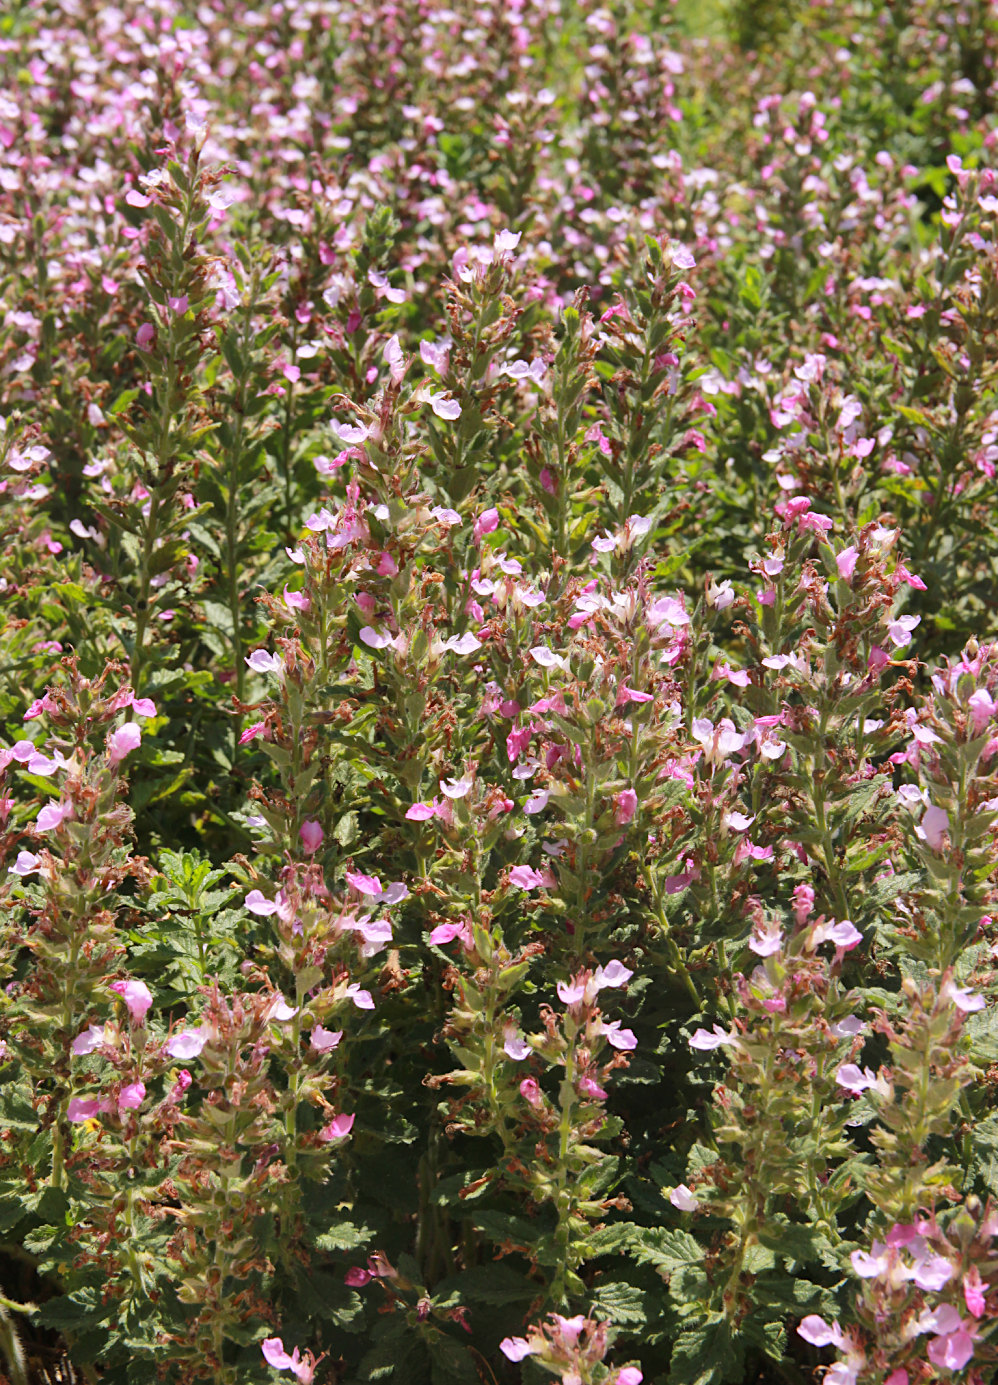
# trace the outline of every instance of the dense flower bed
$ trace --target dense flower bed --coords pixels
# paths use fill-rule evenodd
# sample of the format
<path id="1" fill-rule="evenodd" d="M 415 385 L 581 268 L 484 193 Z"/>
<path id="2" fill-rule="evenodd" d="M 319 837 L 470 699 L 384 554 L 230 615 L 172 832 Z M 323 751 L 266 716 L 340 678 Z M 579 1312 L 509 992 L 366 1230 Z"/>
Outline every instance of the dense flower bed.
<path id="1" fill-rule="evenodd" d="M 652 0 L 279 0 L 255 9 L 240 0 L 21 0 L 0 18 L 0 534 L 2 538 L 0 1215 L 3 1348 L 12 1385 L 27 1385 L 59 1354 L 88 1382 L 388 1382 L 392 1385 L 665 1385 L 825 1380 L 832 1385 L 992 1380 L 998 1360 L 998 1145 L 995 930 L 998 805 L 998 352 L 998 10 L 992 0 L 832 0 L 699 12 Z"/>

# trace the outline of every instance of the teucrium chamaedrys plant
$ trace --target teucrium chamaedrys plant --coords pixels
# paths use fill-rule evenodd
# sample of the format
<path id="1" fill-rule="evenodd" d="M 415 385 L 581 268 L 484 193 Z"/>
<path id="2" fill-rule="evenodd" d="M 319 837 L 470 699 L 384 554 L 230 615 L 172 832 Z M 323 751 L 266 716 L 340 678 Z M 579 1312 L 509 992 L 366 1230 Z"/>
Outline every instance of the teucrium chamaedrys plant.
<path id="1" fill-rule="evenodd" d="M 194 8 L 165 0 L 154 7 L 20 6 L 0 19 L 6 82 L 0 98 L 0 814 L 3 972 L 0 1179 L 8 1376 L 61 1352 L 87 1380 L 492 1385 L 794 1382 L 825 1368 L 834 1385 L 988 1380 L 994 1373 L 994 1035 L 996 564 L 992 502 L 998 455 L 994 357 L 998 31 L 988 4 L 796 4 L 780 16 L 677 5 L 312 0 L 256 10 L 234 0 Z"/>

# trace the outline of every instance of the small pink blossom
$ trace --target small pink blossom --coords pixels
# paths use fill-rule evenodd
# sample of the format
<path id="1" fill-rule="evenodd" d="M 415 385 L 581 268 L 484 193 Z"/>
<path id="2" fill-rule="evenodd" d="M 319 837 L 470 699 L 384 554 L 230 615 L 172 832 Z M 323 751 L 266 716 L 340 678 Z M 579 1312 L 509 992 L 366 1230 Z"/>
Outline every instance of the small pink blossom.
<path id="1" fill-rule="evenodd" d="M 529 1077 L 522 1080 L 519 1086 L 520 1093 L 529 1104 L 536 1109 L 540 1109 L 544 1103 L 543 1097 L 538 1082 L 533 1078 Z"/>
<path id="2" fill-rule="evenodd" d="M 47 832 L 55 829 L 67 818 L 71 818 L 73 814 L 72 803 L 48 803 L 41 808 L 37 816 L 35 825 L 38 832 Z"/>
<path id="3" fill-rule="evenodd" d="M 500 1350 L 511 1362 L 518 1362 L 533 1354 L 535 1349 L 527 1339 L 520 1337 L 507 1337 L 500 1342 Z"/>
<path id="4" fill-rule="evenodd" d="M 669 1202 L 680 1211 L 689 1212 L 697 1210 L 700 1206 L 700 1202 L 685 1184 L 679 1184 L 669 1194 Z"/>
<path id="5" fill-rule="evenodd" d="M 974 1353 L 973 1339 L 968 1331 L 961 1329 L 955 1332 L 935 1337 L 927 1346 L 927 1355 L 933 1365 L 952 1371 L 961 1371 L 971 1359 Z"/>
<path id="6" fill-rule="evenodd" d="M 500 516 L 497 508 L 492 507 L 482 512 L 474 522 L 473 535 L 476 543 L 480 543 L 483 537 L 495 531 L 499 527 Z"/>
<path id="7" fill-rule="evenodd" d="M 333 1050 L 342 1039 L 343 1031 L 331 1031 L 326 1029 L 321 1025 L 316 1025 L 310 1036 L 310 1047 L 319 1052 L 328 1052 Z"/>
<path id="8" fill-rule="evenodd" d="M 525 890 L 532 890 L 546 883 L 545 873 L 533 870 L 530 866 L 520 865 L 512 868 L 509 874 L 510 883 Z"/>
<path id="9" fill-rule="evenodd" d="M 858 556 L 858 549 L 852 544 L 836 555 L 835 561 L 840 578 L 849 582 L 853 576 Z"/>
<path id="10" fill-rule="evenodd" d="M 373 1010 L 376 1006 L 370 992 L 360 987 L 359 983 L 351 983 L 346 990 L 346 994 L 353 1002 L 356 1007 L 365 1010 Z"/>
<path id="11" fill-rule="evenodd" d="M 22 849 L 16 857 L 15 864 L 8 868 L 8 872 L 24 877 L 37 871 L 41 864 L 41 859 L 38 855 Z"/>
<path id="12" fill-rule="evenodd" d="M 943 845 L 944 837 L 949 828 L 949 818 L 947 813 L 939 807 L 932 805 L 926 811 L 921 821 L 920 828 L 921 834 L 929 847 L 935 851 L 940 851 Z"/>
<path id="13" fill-rule="evenodd" d="M 985 1286 L 982 1281 L 978 1267 L 974 1265 L 965 1274 L 963 1280 L 963 1291 L 967 1308 L 974 1318 L 980 1318 L 985 1312 Z"/>
<path id="14" fill-rule="evenodd" d="M 841 1346 L 844 1340 L 844 1336 L 838 1323 L 829 1324 L 820 1316 L 812 1314 L 805 1317 L 798 1327 L 798 1335 L 813 1346 L 820 1347 L 831 1345 Z"/>
<path id="15" fill-rule="evenodd" d="M 146 1085 L 140 1081 L 126 1085 L 122 1090 L 118 1099 L 119 1111 L 139 1109 L 146 1095 Z"/>
<path id="16" fill-rule="evenodd" d="M 307 1351 L 303 1360 L 297 1345 L 290 1356 L 285 1352 L 282 1339 L 276 1337 L 263 1340 L 262 1353 L 268 1365 L 277 1370 L 291 1370 L 302 1385 L 310 1385 L 314 1378 L 315 1363 L 311 1353 Z"/>
<path id="17" fill-rule="evenodd" d="M 318 821 L 312 820 L 306 820 L 300 828 L 299 835 L 306 853 L 310 855 L 314 854 L 321 845 L 324 839 L 324 832 Z"/>
<path id="18" fill-rule="evenodd" d="M 141 744 L 141 730 L 135 722 L 127 722 L 121 727 L 114 731 L 107 739 L 107 745 L 110 764 L 117 764 Z"/>
<path id="19" fill-rule="evenodd" d="M 333 1118 L 319 1133 L 319 1139 L 326 1143 L 345 1138 L 350 1134 L 356 1118 L 354 1114 L 341 1113 Z"/>
<path id="20" fill-rule="evenodd" d="M 111 982 L 109 989 L 123 998 L 127 1007 L 132 1021 L 137 1024 L 143 1023 L 145 1016 L 153 1002 L 153 996 L 144 982 L 130 979 Z"/>
<path id="21" fill-rule="evenodd" d="M 625 825 L 631 822 L 635 815 L 638 801 L 636 792 L 632 789 L 625 789 L 615 796 L 614 801 L 615 808 L 614 819 L 617 825 Z"/>
<path id="22" fill-rule="evenodd" d="M 208 1039 L 207 1029 L 201 1028 L 194 1030 L 183 1030 L 172 1035 L 164 1044 L 164 1051 L 170 1056 L 181 1061 L 188 1061 L 200 1055 Z"/>
<path id="23" fill-rule="evenodd" d="M 711 1033 L 701 1027 L 697 1029 L 689 1041 L 690 1047 L 697 1050 L 704 1051 L 712 1050 L 725 1045 L 740 1046 L 740 1041 L 735 1034 L 724 1030 L 719 1025 L 715 1024 Z"/>
<path id="24" fill-rule="evenodd" d="M 74 1124 L 95 1118 L 100 1110 L 100 1104 L 97 1098 L 72 1098 L 69 1102 L 67 1108 L 67 1119 Z"/>

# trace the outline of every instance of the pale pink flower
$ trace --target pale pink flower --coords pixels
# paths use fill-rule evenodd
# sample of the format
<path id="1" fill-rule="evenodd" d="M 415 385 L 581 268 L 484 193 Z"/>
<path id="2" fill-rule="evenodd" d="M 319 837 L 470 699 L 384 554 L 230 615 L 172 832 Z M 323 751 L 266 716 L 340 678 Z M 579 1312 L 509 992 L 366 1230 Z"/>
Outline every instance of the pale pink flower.
<path id="1" fill-rule="evenodd" d="M 965 1328 L 954 1332 L 936 1337 L 928 1343 L 927 1354 L 933 1365 L 952 1371 L 963 1370 L 974 1354 L 973 1338 Z"/>
<path id="2" fill-rule="evenodd" d="M 858 556 L 858 549 L 853 545 L 846 548 L 836 555 L 835 561 L 840 578 L 849 582 L 853 576 Z"/>
<path id="3" fill-rule="evenodd" d="M 100 1109 L 100 1104 L 97 1098 L 72 1098 L 69 1102 L 67 1108 L 67 1119 L 73 1123 L 82 1122 L 96 1117 Z"/>
<path id="4" fill-rule="evenodd" d="M 615 796 L 614 801 L 615 809 L 614 818 L 617 825 L 625 825 L 631 822 L 635 815 L 638 801 L 636 792 L 632 789 L 625 789 Z"/>
<path id="5" fill-rule="evenodd" d="M 602 1024 L 602 1032 L 612 1046 L 621 1051 L 633 1051 L 637 1046 L 637 1039 L 632 1030 L 621 1027 L 620 1021 L 614 1021 Z"/>
<path id="6" fill-rule="evenodd" d="M 700 1206 L 700 1202 L 685 1184 L 679 1184 L 669 1194 L 669 1202 L 680 1211 L 689 1212 L 697 1210 Z"/>
<path id="7" fill-rule="evenodd" d="M 144 982 L 130 979 L 111 982 L 109 989 L 123 998 L 128 1009 L 132 1021 L 137 1024 L 143 1023 L 145 1016 L 153 1002 L 153 996 Z"/>
<path id="8" fill-rule="evenodd" d="M 968 1310 L 974 1318 L 980 1318 L 985 1312 L 985 1288 L 978 1267 L 974 1264 L 963 1277 L 963 1290 L 965 1300 Z"/>
<path id="9" fill-rule="evenodd" d="M 500 1342 L 500 1350 L 511 1362 L 518 1362 L 533 1354 L 535 1349 L 527 1339 L 520 1337 L 507 1337 Z"/>
<path id="10" fill-rule="evenodd" d="M 170 1036 L 164 1044 L 164 1051 L 172 1057 L 181 1061 L 187 1061 L 200 1055 L 208 1039 L 208 1031 L 203 1027 L 198 1029 L 180 1031 Z"/>
<path id="11" fill-rule="evenodd" d="M 16 858 L 15 864 L 8 868 L 8 872 L 24 877 L 38 870 L 42 859 L 37 855 L 25 850 L 20 850 Z"/>
<path id="12" fill-rule="evenodd" d="M 725 1045 L 740 1046 L 740 1041 L 735 1034 L 724 1030 L 717 1023 L 713 1027 L 713 1032 L 709 1032 L 700 1026 L 689 1040 L 690 1047 L 697 1050 L 704 1051 L 712 1050 Z"/>
<path id="13" fill-rule="evenodd" d="M 540 1109 L 544 1103 L 543 1097 L 539 1085 L 534 1078 L 529 1077 L 522 1080 L 519 1086 L 520 1093 L 529 1104 L 536 1109 Z"/>
<path id="14" fill-rule="evenodd" d="M 840 1326 L 836 1323 L 829 1324 L 820 1316 L 812 1314 L 805 1317 L 798 1327 L 798 1335 L 813 1346 L 820 1347 L 830 1345 L 843 1346 L 844 1337 Z"/>
<path id="15" fill-rule="evenodd" d="M 532 890 L 546 883 L 545 875 L 525 865 L 521 865 L 511 868 L 509 875 L 510 883 L 525 890 Z"/>
<path id="16" fill-rule="evenodd" d="M 119 1111 L 139 1109 L 146 1095 L 146 1085 L 140 1081 L 126 1085 L 121 1091 L 118 1100 Z"/>
<path id="17" fill-rule="evenodd" d="M 121 727 L 111 733 L 107 740 L 107 745 L 110 764 L 117 764 L 141 744 L 141 730 L 135 722 L 127 722 Z"/>
<path id="18" fill-rule="evenodd" d="M 55 829 L 67 818 L 71 818 L 73 814 L 72 803 L 48 803 L 40 809 L 35 824 L 37 832 L 47 832 Z"/>
<path id="19" fill-rule="evenodd" d="M 942 809 L 932 804 L 926 811 L 921 821 L 920 832 L 929 847 L 935 851 L 940 851 L 943 845 L 944 835 L 948 832 L 949 826 L 948 814 Z"/>
<path id="20" fill-rule="evenodd" d="M 497 508 L 491 507 L 482 512 L 474 522 L 473 535 L 476 542 L 480 543 L 483 537 L 495 531 L 499 527 L 500 516 Z"/>
<path id="21" fill-rule="evenodd" d="M 515 1026 L 509 1025 L 505 1031 L 503 1048 L 506 1055 L 515 1061 L 522 1061 L 528 1057 L 532 1051 L 530 1046 L 524 1038 L 516 1031 Z"/>
<path id="22" fill-rule="evenodd" d="M 340 1113 L 331 1120 L 319 1133 L 319 1139 L 324 1142 L 330 1142 L 345 1138 L 350 1134 L 355 1120 L 355 1114 Z"/>
<path id="23" fill-rule="evenodd" d="M 321 845 L 324 839 L 324 832 L 318 821 L 312 820 L 306 820 L 301 826 L 299 835 L 306 853 L 310 855 L 314 854 Z"/>
<path id="24" fill-rule="evenodd" d="M 311 1032 L 310 1039 L 310 1047 L 319 1052 L 328 1052 L 334 1049 L 342 1039 L 343 1031 L 331 1031 L 326 1029 L 321 1025 L 316 1025 Z"/>
<path id="25" fill-rule="evenodd" d="M 104 1026 L 91 1025 L 77 1036 L 71 1047 L 71 1051 L 74 1056 L 84 1056 L 93 1052 L 105 1042 Z"/>
<path id="26" fill-rule="evenodd" d="M 314 1377 L 315 1362 L 310 1352 L 306 1352 L 303 1360 L 297 1345 L 290 1356 L 284 1351 L 282 1338 L 270 1338 L 262 1342 L 262 1353 L 268 1365 L 277 1370 L 291 1370 L 302 1385 L 310 1385 Z"/>

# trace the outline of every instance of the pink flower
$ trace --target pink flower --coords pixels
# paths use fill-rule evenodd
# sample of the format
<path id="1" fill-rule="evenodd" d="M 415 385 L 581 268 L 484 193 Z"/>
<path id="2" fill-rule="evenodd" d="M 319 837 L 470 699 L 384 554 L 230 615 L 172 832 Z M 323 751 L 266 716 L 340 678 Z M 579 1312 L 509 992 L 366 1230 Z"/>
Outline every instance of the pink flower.
<path id="1" fill-rule="evenodd" d="M 852 579 L 858 556 L 858 549 L 854 545 L 846 548 L 836 555 L 835 560 L 839 575 L 843 580 L 848 581 Z"/>
<path id="2" fill-rule="evenodd" d="M 348 1269 L 344 1277 L 344 1282 L 347 1286 L 354 1287 L 362 1287 L 372 1280 L 373 1277 L 368 1270 L 358 1266 L 355 1266 Z"/>
<path id="3" fill-rule="evenodd" d="M 71 1051 L 74 1056 L 84 1056 L 93 1052 L 104 1043 L 104 1026 L 91 1025 L 77 1036 L 71 1047 Z"/>
<path id="4" fill-rule="evenodd" d="M 141 349 L 148 349 L 154 338 L 154 329 L 151 323 L 144 323 L 137 329 L 135 337 L 136 343 Z"/>
<path id="5" fill-rule="evenodd" d="M 473 945 L 470 930 L 467 922 L 463 921 L 459 923 L 449 922 L 437 925 L 429 935 L 429 941 L 432 945 L 439 946 L 450 942 L 459 937 L 469 949 Z"/>
<path id="6" fill-rule="evenodd" d="M 238 743 L 240 746 L 248 743 L 258 737 L 269 738 L 266 723 L 264 722 L 257 722 L 248 727 L 240 736 Z"/>
<path id="7" fill-rule="evenodd" d="M 324 1142 L 329 1142 L 345 1138 L 349 1135 L 355 1120 L 355 1114 L 341 1113 L 333 1118 L 319 1133 L 319 1139 Z"/>
<path id="8" fill-rule="evenodd" d="M 418 821 L 425 821 L 433 818 L 436 814 L 436 806 L 432 803 L 417 802 L 408 809 L 405 815 L 407 820 Z"/>
<path id="9" fill-rule="evenodd" d="M 143 1023 L 146 1014 L 152 1004 L 153 996 L 144 982 L 129 979 L 112 982 L 109 989 L 123 998 L 126 1004 L 132 1021 L 137 1024 Z"/>
<path id="10" fill-rule="evenodd" d="M 941 850 L 945 833 L 947 833 L 949 826 L 948 814 L 942 809 L 933 805 L 928 808 L 923 816 L 920 826 L 921 834 L 929 847 L 935 851 Z"/>
<path id="11" fill-rule="evenodd" d="M 458 401 L 447 398 L 443 392 L 426 391 L 425 397 L 435 415 L 446 421 L 456 420 L 461 415 L 461 407 Z"/>
<path id="12" fill-rule="evenodd" d="M 532 890 L 546 883 L 545 876 L 526 865 L 521 865 L 511 868 L 509 875 L 510 883 L 525 890 Z"/>
<path id="13" fill-rule="evenodd" d="M 179 1031 L 170 1037 L 164 1045 L 164 1051 L 170 1056 L 183 1062 L 199 1056 L 207 1041 L 207 1031 L 203 1028 L 195 1030 Z"/>
<path id="14" fill-rule="evenodd" d="M 330 1031 L 317 1024 L 310 1034 L 310 1046 L 318 1052 L 328 1052 L 334 1049 L 339 1043 L 343 1035 L 343 1031 Z"/>
<path id="15" fill-rule="evenodd" d="M 757 926 L 750 939 L 748 946 L 756 955 L 763 957 L 775 955 L 780 949 L 783 943 L 784 936 L 781 927 L 774 921 Z"/>
<path id="16" fill-rule="evenodd" d="M 643 1375 L 639 1367 L 629 1366 L 621 1368 L 616 1376 L 613 1385 L 640 1385 L 643 1380 Z"/>
<path id="17" fill-rule="evenodd" d="M 608 1023 L 603 1023 L 602 1032 L 612 1046 L 621 1051 L 633 1051 L 637 1046 L 637 1039 L 632 1030 L 621 1028 L 620 1021 L 613 1021 Z"/>
<path id="18" fill-rule="evenodd" d="M 72 817 L 73 811 L 71 803 L 48 803 L 39 811 L 36 821 L 36 831 L 41 832 L 50 831 L 58 827 L 64 819 Z"/>
<path id="19" fill-rule="evenodd" d="M 711 1033 L 701 1027 L 697 1029 L 689 1041 L 690 1047 L 697 1050 L 704 1051 L 712 1050 L 724 1045 L 741 1046 L 737 1036 L 722 1029 L 719 1025 L 715 1024 Z"/>
<path id="20" fill-rule="evenodd" d="M 135 722 L 128 722 L 110 734 L 107 740 L 107 745 L 110 764 L 117 764 L 128 754 L 138 748 L 141 742 L 141 730 Z"/>
<path id="21" fill-rule="evenodd" d="M 321 845 L 324 838 L 324 833 L 320 824 L 314 820 L 306 820 L 300 829 L 299 835 L 307 854 L 311 855 L 315 853 Z"/>
<path id="22" fill-rule="evenodd" d="M 356 1007 L 365 1010 L 372 1010 L 376 1007 L 374 1001 L 369 991 L 360 987 L 359 983 L 351 983 L 346 990 L 346 994 L 353 1002 Z"/>
<path id="23" fill-rule="evenodd" d="M 978 1267 L 974 1264 L 963 1277 L 963 1289 L 965 1301 L 969 1312 L 976 1318 L 980 1318 L 985 1310 L 985 1296 L 984 1287 Z"/>
<path id="24" fill-rule="evenodd" d="M 128 1085 L 123 1088 L 118 1098 L 119 1111 L 139 1108 L 146 1095 L 146 1085 L 140 1081 Z"/>
<path id="25" fill-rule="evenodd" d="M 263 1340 L 262 1353 L 268 1365 L 277 1370 L 291 1370 L 302 1385 L 310 1385 L 314 1377 L 315 1363 L 311 1353 L 307 1351 L 303 1360 L 297 1346 L 290 1356 L 285 1352 L 282 1339 L 277 1337 Z"/>
<path id="26" fill-rule="evenodd" d="M 73 1098 L 68 1102 L 67 1113 L 67 1119 L 74 1124 L 95 1118 L 100 1109 L 100 1104 L 97 1098 Z"/>
<path id="27" fill-rule="evenodd" d="M 636 792 L 632 789 L 625 789 L 615 796 L 615 822 L 619 825 L 625 825 L 631 822 L 635 815 L 638 800 Z"/>
<path id="28" fill-rule="evenodd" d="M 484 536 L 495 531 L 499 524 L 499 514 L 498 509 L 493 507 L 482 512 L 476 520 L 473 527 L 473 535 L 476 542 L 480 542 Z"/>
<path id="29" fill-rule="evenodd" d="M 500 1350 L 511 1362 L 519 1362 L 534 1352 L 534 1348 L 527 1339 L 519 1337 L 512 1338 L 508 1337 L 500 1341 Z"/>
<path id="30" fill-rule="evenodd" d="M 516 1061 L 522 1061 L 528 1057 L 532 1051 L 530 1046 L 522 1036 L 518 1034 L 514 1026 L 510 1025 L 506 1028 L 503 1048 L 508 1057 Z"/>
<path id="31" fill-rule="evenodd" d="M 699 1201 L 686 1185 L 680 1184 L 672 1190 L 669 1196 L 670 1203 L 679 1210 L 686 1211 L 695 1211 L 700 1205 Z"/>
<path id="32" fill-rule="evenodd" d="M 970 1361 L 974 1352 L 973 1339 L 964 1328 L 954 1332 L 933 1338 L 928 1345 L 927 1354 L 930 1361 L 938 1367 L 953 1371 L 959 1371 Z"/>
<path id="33" fill-rule="evenodd" d="M 286 584 L 283 590 L 284 601 L 289 610 L 296 609 L 307 613 L 311 608 L 311 603 L 309 597 L 305 594 L 301 592 L 290 591 Z"/>
<path id="34" fill-rule="evenodd" d="M 344 874 L 348 884 L 359 893 L 369 896 L 380 896 L 383 892 L 379 877 L 365 875 L 359 872 L 347 870 Z"/>
<path id="35" fill-rule="evenodd" d="M 42 859 L 37 855 L 22 849 L 18 854 L 14 865 L 8 868 L 8 872 L 24 877 L 38 870 Z"/>
<path id="36" fill-rule="evenodd" d="M 280 655 L 268 653 L 265 649 L 256 649 L 250 655 L 246 657 L 245 662 L 254 672 L 265 674 L 278 674 L 283 672 L 284 665 Z"/>
<path id="37" fill-rule="evenodd" d="M 540 1087 L 534 1078 L 529 1077 L 522 1080 L 519 1086 L 520 1093 L 529 1104 L 536 1109 L 540 1109 L 544 1102 Z"/>
<path id="38" fill-rule="evenodd" d="M 824 1319 L 817 1315 L 812 1314 L 806 1317 L 798 1326 L 798 1335 L 813 1346 L 820 1347 L 831 1345 L 842 1346 L 844 1339 L 842 1331 L 837 1323 L 828 1324 Z"/>

